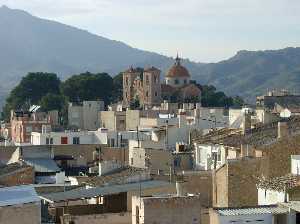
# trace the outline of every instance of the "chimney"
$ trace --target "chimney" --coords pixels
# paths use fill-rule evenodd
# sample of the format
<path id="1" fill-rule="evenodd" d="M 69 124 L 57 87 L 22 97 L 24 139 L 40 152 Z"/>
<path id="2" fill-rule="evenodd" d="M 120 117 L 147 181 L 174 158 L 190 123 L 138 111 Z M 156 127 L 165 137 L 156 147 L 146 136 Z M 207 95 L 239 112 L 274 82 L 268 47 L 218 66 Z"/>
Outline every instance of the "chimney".
<path id="1" fill-rule="evenodd" d="M 278 124 L 278 132 L 277 136 L 279 139 L 282 138 L 287 137 L 289 136 L 289 132 L 288 125 L 286 121 L 279 121 Z"/>

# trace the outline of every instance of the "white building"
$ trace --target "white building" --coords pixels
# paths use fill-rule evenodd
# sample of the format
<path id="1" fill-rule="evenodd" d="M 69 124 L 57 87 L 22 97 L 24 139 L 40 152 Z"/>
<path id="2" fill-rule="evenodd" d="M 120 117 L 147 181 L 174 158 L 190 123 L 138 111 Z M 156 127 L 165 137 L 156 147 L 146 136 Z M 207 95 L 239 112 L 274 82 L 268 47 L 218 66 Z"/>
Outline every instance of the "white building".
<path id="1" fill-rule="evenodd" d="M 291 155 L 291 173 L 294 175 L 300 175 L 300 155 Z"/>
<path id="2" fill-rule="evenodd" d="M 84 130 L 95 130 L 99 128 L 100 127 L 100 123 L 98 115 L 99 112 L 104 110 L 105 109 L 103 101 L 83 101 L 82 103 L 78 104 L 73 103 L 69 103 L 68 112 L 68 124 L 69 126 L 78 128 Z"/>
<path id="3" fill-rule="evenodd" d="M 215 168 L 217 169 L 223 165 L 224 163 L 225 165 L 226 158 L 226 154 L 224 146 L 220 145 L 210 144 L 200 144 L 194 143 L 195 149 L 195 169 L 198 170 L 211 170 Z"/>
<path id="4" fill-rule="evenodd" d="M 51 132 L 32 132 L 31 135 L 31 144 L 34 145 L 64 145 L 85 144 L 107 144 L 107 135 L 108 137 L 107 131 L 101 129 L 97 131 L 79 131 Z"/>

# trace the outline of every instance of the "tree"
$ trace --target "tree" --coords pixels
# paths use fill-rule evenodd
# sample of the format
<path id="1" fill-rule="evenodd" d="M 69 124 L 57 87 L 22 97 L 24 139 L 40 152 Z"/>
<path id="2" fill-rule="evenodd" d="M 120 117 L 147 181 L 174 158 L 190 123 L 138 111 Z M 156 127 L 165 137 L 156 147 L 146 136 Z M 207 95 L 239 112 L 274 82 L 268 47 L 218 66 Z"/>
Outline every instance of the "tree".
<path id="1" fill-rule="evenodd" d="M 2 117 L 6 120 L 8 120 L 10 115 L 10 110 L 15 110 L 20 109 L 27 110 L 31 105 L 39 103 L 42 97 L 50 93 L 60 95 L 60 80 L 55 73 L 48 73 L 38 72 L 36 73 L 29 73 L 24 77 L 22 79 L 18 85 L 10 92 L 10 94 L 6 100 L 6 103 L 3 109 Z"/>
<path id="2" fill-rule="evenodd" d="M 101 73 L 95 74 L 87 72 L 86 73 L 82 73 L 78 75 L 74 75 L 62 83 L 61 90 L 64 96 L 71 102 L 80 102 L 86 100 L 103 100 L 106 104 L 109 103 L 112 95 L 113 87 L 113 78 L 106 73 Z"/>
<path id="3" fill-rule="evenodd" d="M 138 97 L 137 95 L 131 103 L 130 101 L 130 109 L 134 110 L 139 109 L 140 109 L 140 105 L 141 107 L 140 102 Z"/>
<path id="4" fill-rule="evenodd" d="M 226 95 L 224 92 L 220 91 L 216 92 L 216 88 L 214 86 L 210 85 L 206 85 L 202 86 L 202 93 L 201 100 L 202 106 L 209 107 L 225 107 L 227 108 L 233 106 L 242 106 L 244 103 L 243 99 L 241 97 L 237 96 L 233 98 L 231 97 L 226 96 Z"/>
<path id="5" fill-rule="evenodd" d="M 123 73 L 120 73 L 114 77 L 113 80 L 113 89 L 111 101 L 113 102 L 117 102 L 122 100 L 123 96 Z"/>
<path id="6" fill-rule="evenodd" d="M 63 96 L 61 95 L 54 94 L 52 93 L 48 93 L 48 94 L 42 97 L 39 103 L 39 106 L 40 104 L 42 110 L 45 111 L 56 110 L 61 111 L 65 104 L 65 100 Z"/>

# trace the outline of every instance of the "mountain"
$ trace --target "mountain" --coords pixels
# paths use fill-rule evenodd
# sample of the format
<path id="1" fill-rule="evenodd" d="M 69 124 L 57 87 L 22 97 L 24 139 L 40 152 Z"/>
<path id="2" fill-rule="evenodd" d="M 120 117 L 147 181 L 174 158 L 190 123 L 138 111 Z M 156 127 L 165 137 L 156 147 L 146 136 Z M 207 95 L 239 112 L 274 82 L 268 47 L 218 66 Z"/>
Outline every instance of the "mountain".
<path id="1" fill-rule="evenodd" d="M 133 48 L 119 41 L 111 40 L 64 24 L 35 17 L 24 11 L 11 9 L 3 5 L 0 9 L 0 106 L 3 105 L 4 100 L 8 93 L 18 82 L 21 78 L 29 72 L 55 72 L 64 80 L 73 74 L 87 71 L 94 72 L 106 72 L 113 76 L 133 65 L 142 67 L 155 65 L 164 72 L 174 63 L 173 58 L 154 53 Z M 193 78 L 201 84 L 214 84 L 218 90 L 222 90 L 231 95 L 239 95 L 251 99 L 258 94 L 264 93 L 268 89 L 278 87 L 300 90 L 300 48 L 288 48 L 280 50 L 251 52 L 252 51 L 240 51 L 233 57 L 227 60 L 216 63 L 205 64 L 192 62 L 187 59 L 182 62 L 189 70 Z"/>
<path id="2" fill-rule="evenodd" d="M 279 50 L 253 51 L 240 51 L 230 59 L 216 63 L 207 64 L 201 67 L 198 74 L 197 79 L 203 83 L 208 83 L 213 85 L 230 95 L 240 95 L 252 102 L 254 101 L 256 95 L 264 94 L 269 89 L 280 89 L 284 88 L 294 92 L 300 93 L 300 48 L 287 48 Z"/>
<path id="3" fill-rule="evenodd" d="M 40 71 L 57 73 L 63 79 L 73 74 L 87 71 L 94 72 L 106 72 L 112 75 L 115 75 L 131 66 L 147 66 L 154 65 L 164 70 L 171 66 L 173 59 L 162 55 L 133 48 L 121 42 L 107 39 L 76 28 L 59 23 L 35 17 L 24 11 L 11 9 L 3 5 L 0 9 L 0 104 L 3 105 L 3 101 L 10 89 L 28 72 L 36 72 Z M 192 72 L 197 70 L 198 64 L 186 61 Z"/>

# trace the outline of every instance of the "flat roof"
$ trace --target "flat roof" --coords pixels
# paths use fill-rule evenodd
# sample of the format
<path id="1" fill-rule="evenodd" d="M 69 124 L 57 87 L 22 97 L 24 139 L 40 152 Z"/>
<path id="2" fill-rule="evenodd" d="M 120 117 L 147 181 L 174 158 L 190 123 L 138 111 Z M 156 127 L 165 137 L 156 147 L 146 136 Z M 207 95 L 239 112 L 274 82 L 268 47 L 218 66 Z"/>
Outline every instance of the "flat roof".
<path id="1" fill-rule="evenodd" d="M 253 215 L 272 214 L 284 214 L 288 213 L 288 208 L 283 206 L 271 205 L 267 205 L 265 206 L 248 207 L 238 208 L 215 208 L 216 211 L 222 216 L 232 216 L 249 215 Z"/>
<path id="2" fill-rule="evenodd" d="M 133 191 L 137 191 L 141 188 L 142 190 L 160 187 L 165 187 L 173 185 L 169 182 L 165 181 L 149 180 L 151 181 L 145 181 L 141 182 L 124 184 L 116 185 L 112 185 L 101 187 L 88 188 L 84 188 L 76 189 L 68 191 L 49 194 L 43 194 L 39 197 L 51 203 L 58 202 L 76 200 L 106 195 L 117 194 L 123 192 Z"/>
<path id="3" fill-rule="evenodd" d="M 35 158 L 33 159 L 24 159 L 24 162 L 29 165 L 34 167 L 35 171 L 38 172 L 50 173 L 53 172 L 59 172 L 60 170 L 60 168 L 59 168 L 54 160 L 45 158 Z"/>
<path id="4" fill-rule="evenodd" d="M 31 203 L 40 201 L 41 200 L 38 196 L 33 186 L 27 185 L 20 185 L 22 186 L 18 186 L 10 187 L 0 188 L 0 205 L 1 207 L 14 205 Z"/>

